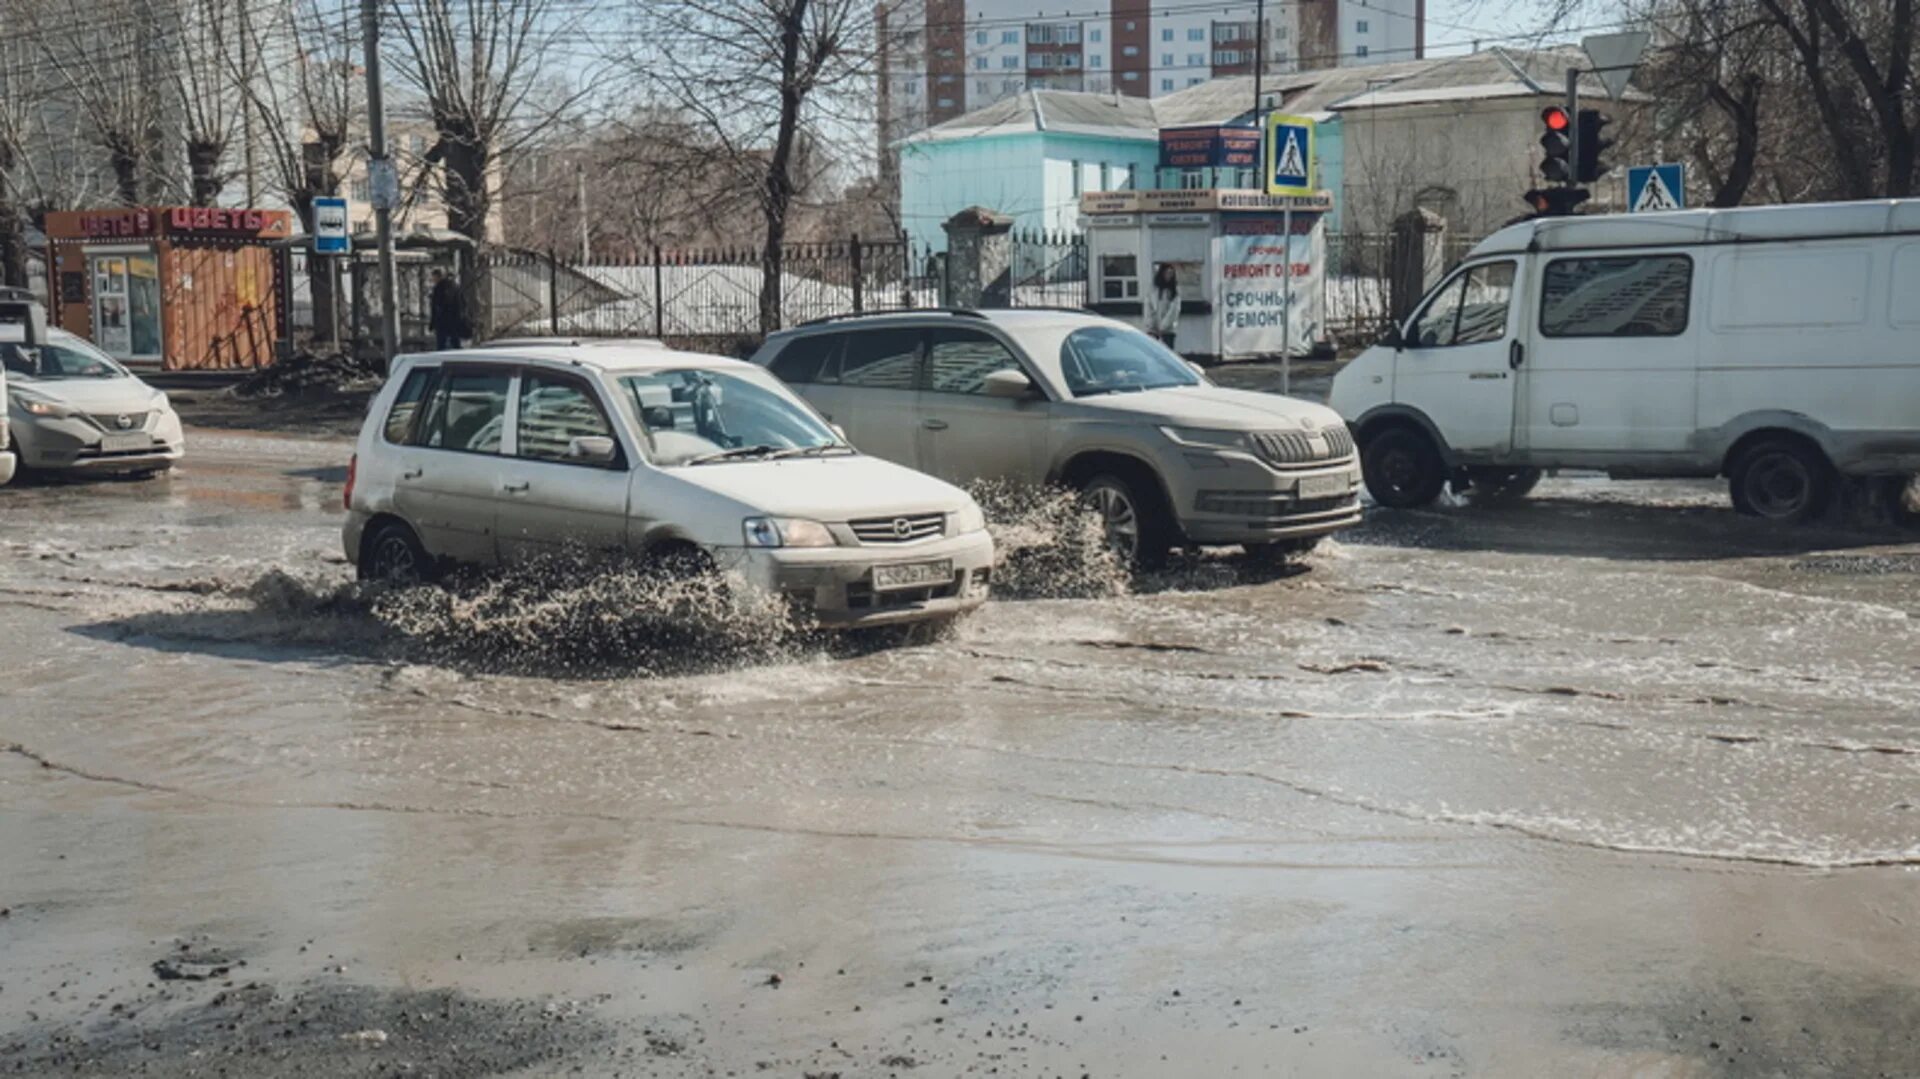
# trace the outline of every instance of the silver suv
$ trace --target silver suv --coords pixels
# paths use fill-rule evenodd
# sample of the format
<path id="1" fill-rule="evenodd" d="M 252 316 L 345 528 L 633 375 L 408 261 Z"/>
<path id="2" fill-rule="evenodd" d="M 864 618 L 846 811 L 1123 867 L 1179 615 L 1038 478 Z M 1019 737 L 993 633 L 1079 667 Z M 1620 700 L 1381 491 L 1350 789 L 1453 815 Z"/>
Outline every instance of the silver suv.
<path id="1" fill-rule="evenodd" d="M 741 361 L 668 350 L 656 344 L 556 342 L 399 357 L 369 412 L 348 474 L 343 547 L 364 578 L 407 581 L 430 578 L 447 563 L 494 564 L 570 547 L 625 552 L 671 564 L 709 565 L 788 598 L 826 625 L 853 626 L 954 618 L 986 600 L 994 549 L 980 509 L 966 493 L 938 480 L 857 452 L 832 426 L 767 373 Z"/>
<path id="2" fill-rule="evenodd" d="M 1281 556 L 1310 548 L 1321 536 L 1358 522 L 1360 473 L 1353 442 L 1340 416 L 1325 407 L 1277 395 L 1219 387 L 1150 337 L 1124 323 L 1073 310 L 925 311 L 830 320 L 774 334 L 754 357 L 844 429 L 862 450 L 961 484 L 982 480 L 1064 484 L 1082 489 L 1104 517 L 1109 540 L 1124 557 L 1149 565 L 1179 544 L 1241 544 L 1258 554 Z"/>

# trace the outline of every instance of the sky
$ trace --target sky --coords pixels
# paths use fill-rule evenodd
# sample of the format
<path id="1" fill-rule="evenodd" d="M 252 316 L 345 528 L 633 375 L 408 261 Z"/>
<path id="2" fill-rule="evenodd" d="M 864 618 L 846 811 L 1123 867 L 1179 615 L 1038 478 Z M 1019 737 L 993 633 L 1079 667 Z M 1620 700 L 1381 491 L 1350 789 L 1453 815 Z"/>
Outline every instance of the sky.
<path id="1" fill-rule="evenodd" d="M 1427 43 L 1431 54 L 1441 55 L 1467 51 L 1477 37 L 1485 44 L 1547 44 L 1578 39 L 1583 33 L 1547 32 L 1551 8 L 1557 5 L 1547 0 L 1427 0 Z M 1605 32 L 1597 25 L 1618 17 L 1618 4 L 1608 0 L 1573 0 L 1577 7 L 1568 22 L 1593 29 L 1586 32 Z M 1526 35 L 1526 40 L 1516 40 L 1516 35 Z"/>

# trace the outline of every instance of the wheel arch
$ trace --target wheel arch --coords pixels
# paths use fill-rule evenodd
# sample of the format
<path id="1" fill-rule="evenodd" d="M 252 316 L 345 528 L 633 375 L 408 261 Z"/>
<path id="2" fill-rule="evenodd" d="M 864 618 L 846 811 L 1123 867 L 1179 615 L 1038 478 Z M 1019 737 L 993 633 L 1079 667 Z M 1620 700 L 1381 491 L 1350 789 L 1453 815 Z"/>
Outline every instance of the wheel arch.
<path id="1" fill-rule="evenodd" d="M 392 512 L 383 511 L 372 514 L 361 528 L 355 558 L 355 566 L 364 565 L 369 555 L 372 542 L 388 525 L 397 525 L 404 528 L 410 533 L 423 551 L 428 551 L 418 530 L 403 518 Z M 432 552 L 427 552 L 432 558 Z"/>
<path id="2" fill-rule="evenodd" d="M 1830 468 L 1837 469 L 1839 464 L 1832 449 L 1833 441 L 1830 429 L 1803 414 L 1787 412 L 1769 412 L 1746 415 L 1720 429 L 1716 440 L 1723 448 L 1718 455 L 1721 476 L 1731 476 L 1735 463 L 1754 445 L 1769 439 L 1781 439 L 1799 443 L 1817 452 Z"/>
<path id="3" fill-rule="evenodd" d="M 1050 477 L 1051 482 L 1077 488 L 1105 470 L 1137 477 L 1150 478 L 1153 486 L 1169 509 L 1173 509 L 1174 504 L 1170 489 L 1160 471 L 1148 460 L 1136 453 L 1108 448 L 1086 448 L 1074 452 L 1059 463 Z"/>
<path id="4" fill-rule="evenodd" d="M 1410 427 L 1419 431 L 1431 440 L 1450 469 L 1458 464 L 1457 456 L 1435 423 L 1422 410 L 1403 404 L 1385 404 L 1369 410 L 1349 424 L 1357 445 L 1363 448 L 1368 440 L 1381 432 L 1393 427 Z"/>

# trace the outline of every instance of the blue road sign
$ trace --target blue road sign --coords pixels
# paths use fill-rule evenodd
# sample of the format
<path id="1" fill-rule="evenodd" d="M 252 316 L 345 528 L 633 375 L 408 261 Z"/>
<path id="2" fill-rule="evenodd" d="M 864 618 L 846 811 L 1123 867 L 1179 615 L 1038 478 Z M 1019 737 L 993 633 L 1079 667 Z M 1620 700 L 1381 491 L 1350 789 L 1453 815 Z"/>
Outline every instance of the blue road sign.
<path id="1" fill-rule="evenodd" d="M 1269 194 L 1294 196 L 1314 194 L 1314 122 L 1311 118 L 1270 114 L 1266 123 L 1266 189 Z"/>
<path id="2" fill-rule="evenodd" d="M 318 197 L 313 200 L 313 252 L 323 255 L 345 255 L 351 252 L 348 204 L 347 199 L 338 197 Z"/>
<path id="3" fill-rule="evenodd" d="M 1681 164 L 1662 164 L 1658 165 L 1631 167 L 1628 172 L 1628 204 L 1630 212 L 1647 212 L 1683 209 L 1685 205 L 1684 168 Z"/>

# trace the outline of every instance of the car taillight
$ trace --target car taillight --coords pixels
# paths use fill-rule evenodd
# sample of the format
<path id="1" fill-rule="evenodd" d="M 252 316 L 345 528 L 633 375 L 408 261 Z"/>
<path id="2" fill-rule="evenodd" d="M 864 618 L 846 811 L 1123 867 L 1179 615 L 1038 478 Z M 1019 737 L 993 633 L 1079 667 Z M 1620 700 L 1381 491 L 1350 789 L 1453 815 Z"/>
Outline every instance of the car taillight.
<path id="1" fill-rule="evenodd" d="M 357 453 L 350 458 L 344 490 L 342 504 L 344 509 L 350 510 L 352 497 L 357 473 Z"/>

